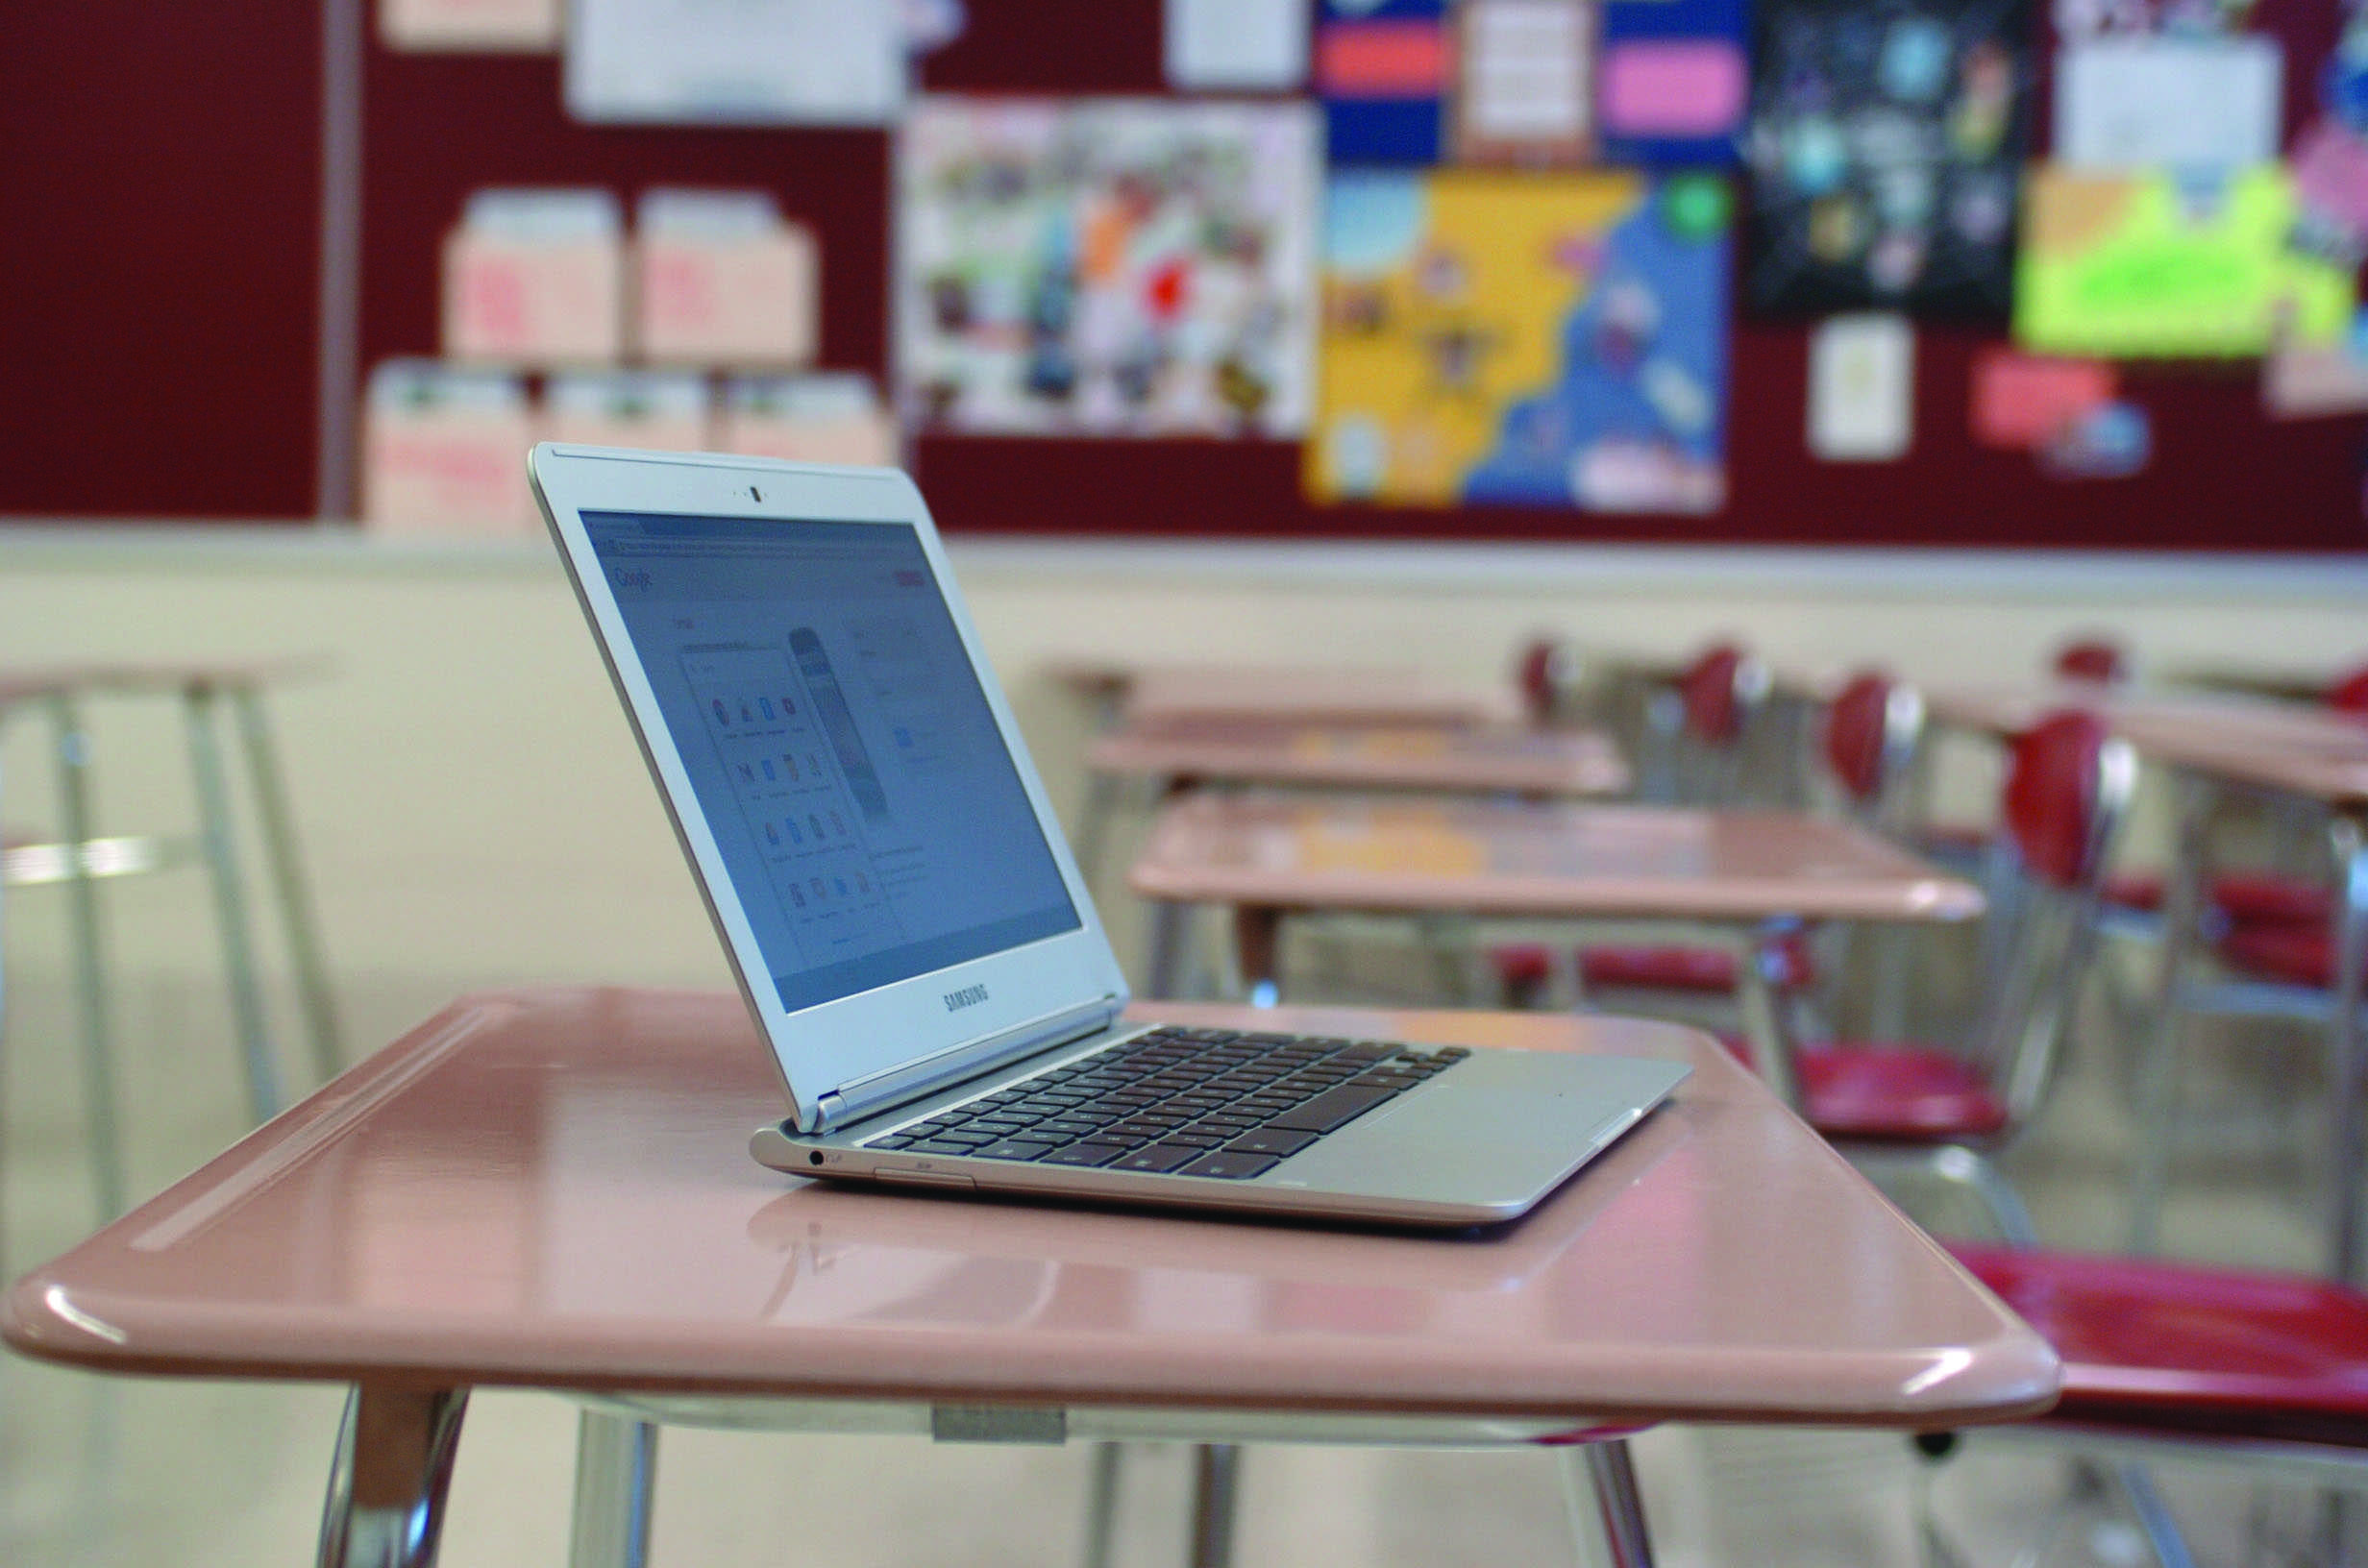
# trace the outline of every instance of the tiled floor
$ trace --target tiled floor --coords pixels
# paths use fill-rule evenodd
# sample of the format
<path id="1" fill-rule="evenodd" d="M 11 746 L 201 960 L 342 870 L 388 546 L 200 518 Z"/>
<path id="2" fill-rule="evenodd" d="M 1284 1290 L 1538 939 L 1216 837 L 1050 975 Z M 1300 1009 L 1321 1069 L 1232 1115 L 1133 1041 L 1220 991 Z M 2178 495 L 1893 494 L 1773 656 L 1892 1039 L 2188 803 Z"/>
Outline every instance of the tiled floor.
<path id="1" fill-rule="evenodd" d="M 0 1564 L 259 1564 L 309 1562 L 339 1396 L 335 1389 L 104 1380 L 0 1358 Z M 1667 1430 L 1637 1442 L 1662 1561 L 1671 1564 L 1913 1563 L 1915 1490 L 1929 1483 L 1948 1535 L 1967 1562 L 2137 1563 L 2143 1545 L 2109 1503 L 2061 1513 L 2052 1539 L 2039 1533 L 2075 1481 L 2065 1462 L 2023 1449 L 1978 1445 L 1935 1472 L 1896 1438 L 1862 1433 Z M 655 1555 L 661 1564 L 828 1561 L 836 1565 L 1039 1565 L 1073 1559 L 1088 1459 L 1083 1449 L 935 1447 L 916 1439 L 838 1440 L 674 1431 L 662 1442 Z M 1238 1560 L 1253 1565 L 1563 1564 L 1572 1559 L 1554 1459 L 1542 1454 L 1260 1449 L 1247 1458 Z M 478 1395 L 467 1418 L 443 1561 L 459 1567 L 564 1562 L 575 1412 L 555 1397 L 494 1391 Z M 2262 1116 L 2257 1085 L 2226 1072 L 2227 1112 L 2198 1115 L 2221 1130 L 2222 1154 L 2189 1160 L 2170 1235 L 2190 1255 L 2306 1266 L 2313 1255 L 2311 1121 Z M 12 1274 L 71 1242 L 91 1217 L 65 1062 L 64 1000 L 33 982 L 12 992 L 4 1203 L 6 1265 Z M 237 1101 L 211 995 L 162 990 L 125 997 L 127 1112 L 138 1135 L 134 1186 L 151 1190 L 216 1149 L 237 1132 Z M 2090 1053 L 2013 1165 L 2051 1239 L 2109 1246 L 2120 1234 L 2127 1121 L 2107 1062 Z M 2283 1563 L 2311 1529 L 2313 1501 L 2215 1472 L 2161 1471 L 2161 1481 L 2202 1560 Z M 1181 1561 L 1188 1456 L 1172 1448 L 1141 1450 L 1129 1469 L 1120 1529 L 1122 1568 L 1161 1568 Z M 354 1040 L 382 1041 L 444 1000 L 448 987 L 418 981 L 349 988 L 345 1007 Z M 2279 1071 L 2307 1078 L 2310 1055 L 2295 1050 Z"/>

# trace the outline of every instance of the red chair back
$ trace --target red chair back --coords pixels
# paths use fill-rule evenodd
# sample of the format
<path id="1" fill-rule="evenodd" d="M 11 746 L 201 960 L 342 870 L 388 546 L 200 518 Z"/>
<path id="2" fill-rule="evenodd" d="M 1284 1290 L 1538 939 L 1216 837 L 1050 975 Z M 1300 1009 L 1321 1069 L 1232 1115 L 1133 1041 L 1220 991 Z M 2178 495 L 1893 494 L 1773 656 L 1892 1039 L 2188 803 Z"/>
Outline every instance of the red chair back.
<path id="1" fill-rule="evenodd" d="M 2111 741 L 2104 723 L 2092 714 L 2067 709 L 2044 717 L 2015 740 L 2003 803 L 2003 821 L 2029 873 L 2060 888 L 2074 888 L 2089 877 L 2103 849 L 2099 794 L 2103 754 Z"/>
<path id="2" fill-rule="evenodd" d="M 1739 738 L 1747 715 L 1742 691 L 1746 655 L 1733 644 L 1719 644 L 1705 651 L 1681 676 L 1678 683 L 1686 731 L 1698 742 L 1725 747 Z"/>
<path id="3" fill-rule="evenodd" d="M 2362 666 L 2344 677 L 2329 690 L 2325 698 L 2327 705 L 2345 713 L 2368 719 L 2368 666 Z"/>
<path id="4" fill-rule="evenodd" d="M 1857 803 L 1867 804 L 1883 794 L 1893 754 L 1890 715 L 1894 682 L 1881 672 L 1866 672 L 1856 675 L 1827 706 L 1823 740 L 1825 760 L 1834 778 Z"/>
<path id="5" fill-rule="evenodd" d="M 1521 649 L 1516 668 L 1516 682 L 1529 716 L 1534 723 L 1543 723 L 1555 716 L 1559 705 L 1558 665 L 1563 662 L 1564 645 L 1557 639 L 1543 635 L 1531 639 Z"/>
<path id="6" fill-rule="evenodd" d="M 2104 639 L 2082 639 L 2059 649 L 2054 661 L 2054 672 L 2058 678 L 2107 684 L 2117 684 L 2127 679 L 2130 674 L 2126 656 L 2119 644 Z"/>

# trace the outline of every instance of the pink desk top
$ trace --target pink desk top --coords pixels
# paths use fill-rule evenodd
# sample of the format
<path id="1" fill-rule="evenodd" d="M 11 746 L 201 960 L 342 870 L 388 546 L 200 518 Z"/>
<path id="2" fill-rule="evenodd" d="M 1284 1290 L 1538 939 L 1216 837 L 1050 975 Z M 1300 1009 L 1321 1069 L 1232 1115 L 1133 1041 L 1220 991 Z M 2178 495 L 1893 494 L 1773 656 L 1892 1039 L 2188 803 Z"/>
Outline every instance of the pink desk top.
<path id="1" fill-rule="evenodd" d="M 1241 667 L 1146 669 L 1130 684 L 1124 711 L 1129 723 L 1162 723 L 1178 720 L 1222 718 L 1343 724 L 1469 724 L 1517 723 L 1523 715 L 1512 691 L 1447 683 L 1416 671 L 1373 668 Z"/>
<path id="2" fill-rule="evenodd" d="M 1757 919 L 1781 915 L 1837 919 L 1962 919 L 1982 913 L 1981 893 L 1862 830 L 1807 813 L 1591 806 L 1189 796 L 1164 810 L 1128 879 L 1135 893 L 1156 899 L 1280 908 L 1583 918 Z"/>
<path id="3" fill-rule="evenodd" d="M 1925 1427 L 2029 1414 L 2055 1397 L 2054 1354 L 1703 1035 L 1669 1023 L 1552 1016 L 1160 1007 L 1160 1017 L 1408 1039 L 1685 1058 L 1695 1070 L 1677 1097 L 1521 1223 L 1485 1235 L 1409 1237 L 829 1189 L 758 1168 L 744 1152 L 748 1132 L 785 1110 L 738 998 L 718 994 L 555 990 L 465 998 L 9 1292 L 0 1333 L 30 1355 L 126 1372 L 860 1399 L 1114 1404 L 1278 1410 L 1841 1422 Z"/>
<path id="4" fill-rule="evenodd" d="M 2124 738 L 2152 760 L 2341 804 L 2368 804 L 2368 723 L 2322 707 L 2225 696 L 2152 693 L 2079 684 L 2049 686 L 1936 688 L 1926 694 L 1929 713 L 1936 723 L 2000 735 L 2015 733 L 2054 707 L 2080 707 L 2098 713 Z"/>
<path id="5" fill-rule="evenodd" d="M 316 658 L 234 661 L 89 661 L 0 669 L 0 704 L 54 696 L 104 691 L 115 693 L 170 692 L 194 688 L 242 689 L 258 687 L 287 680 L 318 677 L 327 672 L 326 662 Z"/>
<path id="6" fill-rule="evenodd" d="M 1511 726 L 1298 725 L 1250 720 L 1209 719 L 1129 725 L 1094 743 L 1088 765 L 1103 772 L 1204 780 L 1568 796 L 1619 794 L 1630 782 L 1628 769 L 1607 737 L 1588 731 L 1545 731 Z"/>

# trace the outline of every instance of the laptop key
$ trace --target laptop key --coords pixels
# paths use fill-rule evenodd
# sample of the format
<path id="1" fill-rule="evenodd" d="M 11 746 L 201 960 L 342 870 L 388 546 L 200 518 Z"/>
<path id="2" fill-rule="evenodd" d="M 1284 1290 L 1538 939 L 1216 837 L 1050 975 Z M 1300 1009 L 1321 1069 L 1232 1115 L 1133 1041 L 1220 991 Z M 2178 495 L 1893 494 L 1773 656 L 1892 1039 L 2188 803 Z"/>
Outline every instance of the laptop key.
<path id="1" fill-rule="evenodd" d="M 1106 1164 L 1125 1151 L 1121 1145 L 1101 1142 L 1076 1142 L 1054 1150 L 1036 1163 L 1045 1164 L 1093 1167 Z"/>
<path id="2" fill-rule="evenodd" d="M 1032 1162 L 1050 1152 L 1059 1145 L 1049 1141 L 1039 1139 L 1006 1139 L 973 1151 L 976 1158 L 1006 1161 Z"/>
<path id="3" fill-rule="evenodd" d="M 1227 1152 L 1238 1154 L 1260 1155 L 1287 1158 L 1316 1141 L 1318 1137 L 1312 1133 L 1284 1130 L 1270 1127 L 1250 1133 L 1225 1145 Z"/>
<path id="4" fill-rule="evenodd" d="M 1165 1173 L 1203 1155 L 1207 1151 L 1197 1146 L 1161 1142 L 1131 1151 L 1113 1163 L 1109 1169 Z"/>
<path id="5" fill-rule="evenodd" d="M 1234 1180 L 1248 1179 L 1264 1173 L 1279 1162 L 1275 1157 L 1220 1152 L 1205 1157 L 1185 1167 L 1182 1174 Z"/>
<path id="6" fill-rule="evenodd" d="M 918 1154 L 929 1154 L 954 1156 L 968 1156 L 974 1152 L 973 1144 L 943 1139 L 925 1139 L 910 1144 L 903 1152 Z"/>
<path id="7" fill-rule="evenodd" d="M 1269 1125 L 1278 1129 L 1325 1135 L 1394 1096 L 1399 1090 L 1360 1081 L 1326 1091 L 1297 1107 L 1273 1117 Z"/>

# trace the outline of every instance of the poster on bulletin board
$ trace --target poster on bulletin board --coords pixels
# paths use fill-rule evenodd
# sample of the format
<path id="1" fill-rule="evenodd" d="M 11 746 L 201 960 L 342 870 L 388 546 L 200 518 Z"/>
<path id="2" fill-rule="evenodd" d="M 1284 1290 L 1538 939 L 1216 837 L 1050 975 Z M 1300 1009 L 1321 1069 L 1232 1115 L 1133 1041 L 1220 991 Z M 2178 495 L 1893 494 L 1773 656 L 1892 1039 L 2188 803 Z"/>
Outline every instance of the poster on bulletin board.
<path id="1" fill-rule="evenodd" d="M 2291 181 L 2272 164 L 2228 178 L 2180 178 L 2161 171 L 2088 175 L 2043 165 L 2032 175 L 2014 317 L 2015 338 L 2027 347 L 2048 353 L 2133 357 L 2245 356 L 2264 354 L 2276 343 L 2315 344 L 2334 341 L 2349 329 L 2355 305 L 2352 271 L 2290 248 L 2297 211 Z"/>
<path id="2" fill-rule="evenodd" d="M 1745 297 L 1762 313 L 1795 317 L 1875 307 L 1932 317 L 2001 321 L 2010 306 L 2018 175 L 2027 144 L 2032 85 L 2028 0 L 1762 0 L 1746 158 L 1752 172 Z"/>
<path id="3" fill-rule="evenodd" d="M 1314 306 L 1314 221 L 1320 174 L 1317 118 L 1304 105 L 1118 99 L 997 100 L 936 97 L 921 101 L 899 140 L 896 357 L 900 399 L 911 426 L 972 434 L 1297 436 L 1307 422 Z"/>
<path id="4" fill-rule="evenodd" d="M 1498 504 L 1607 512 L 1696 514 L 1717 510 L 1725 498 L 1729 186 L 1704 173 L 1652 181 L 1634 173 L 1534 174 L 1445 170 L 1335 173 L 1325 200 L 1322 345 L 1317 423 L 1305 449 L 1304 485 L 1312 500 L 1409 505 Z"/>

